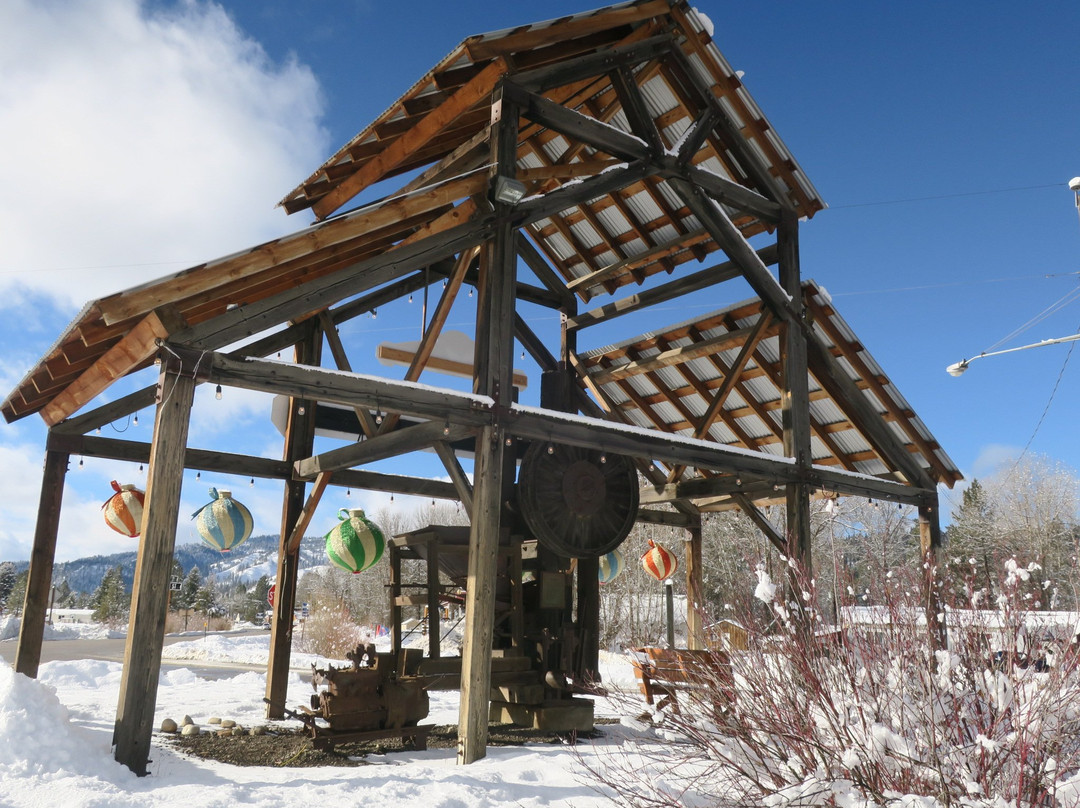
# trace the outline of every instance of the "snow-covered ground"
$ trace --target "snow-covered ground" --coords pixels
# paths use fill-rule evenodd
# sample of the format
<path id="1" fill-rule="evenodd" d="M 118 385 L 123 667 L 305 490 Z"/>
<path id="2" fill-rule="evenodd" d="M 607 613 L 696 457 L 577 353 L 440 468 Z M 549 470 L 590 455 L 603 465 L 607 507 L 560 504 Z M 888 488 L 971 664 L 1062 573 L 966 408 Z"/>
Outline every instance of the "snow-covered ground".
<path id="1" fill-rule="evenodd" d="M 563 805 L 583 808 L 611 804 L 585 777 L 578 755 L 585 761 L 606 745 L 617 744 L 640 731 L 630 726 L 605 727 L 605 738 L 573 746 L 490 747 L 486 758 L 469 766 L 458 766 L 454 749 L 436 749 L 367 757 L 371 765 L 352 768 L 301 768 L 240 767 L 187 757 L 173 750 L 156 733 L 147 777 L 139 778 L 113 760 L 110 747 L 122 669 L 118 662 L 82 660 L 42 664 L 38 681 L 14 673 L 9 665 L 0 663 L 0 806 L 61 808 L 163 805 L 203 806 L 362 805 L 422 805 L 426 808 Z M 208 681 L 186 668 L 173 668 L 161 674 L 154 726 L 168 716 L 178 721 L 186 714 L 201 724 L 213 715 L 231 719 L 246 727 L 263 725 L 265 674 L 252 671 Z M 266 663 L 270 632 L 260 636 L 210 635 L 176 643 L 165 650 L 169 659 Z M 432 693 L 428 723 L 457 723 L 458 693 Z M 633 672 L 624 658 L 604 656 L 605 679 L 632 687 Z M 296 670 L 289 680 L 288 704 L 304 703 L 311 691 L 308 678 Z M 296 653 L 290 663 L 301 670 L 320 658 Z M 612 715 L 614 707 L 601 699 L 597 704 L 597 715 Z M 64 627 L 66 639 L 79 628 Z"/>

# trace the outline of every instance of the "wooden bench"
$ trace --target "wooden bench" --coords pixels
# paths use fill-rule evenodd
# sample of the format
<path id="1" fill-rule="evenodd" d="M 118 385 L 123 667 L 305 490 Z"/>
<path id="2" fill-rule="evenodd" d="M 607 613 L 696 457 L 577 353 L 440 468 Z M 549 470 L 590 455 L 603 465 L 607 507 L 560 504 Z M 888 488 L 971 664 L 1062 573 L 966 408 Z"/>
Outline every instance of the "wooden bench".
<path id="1" fill-rule="evenodd" d="M 714 699 L 724 704 L 734 702 L 734 691 L 729 656 L 721 651 L 644 647 L 632 649 L 628 652 L 632 662 L 641 692 L 649 705 L 655 704 L 658 711 L 670 706 L 674 712 L 680 711 L 676 695 L 677 691 L 687 691 L 710 695 Z"/>

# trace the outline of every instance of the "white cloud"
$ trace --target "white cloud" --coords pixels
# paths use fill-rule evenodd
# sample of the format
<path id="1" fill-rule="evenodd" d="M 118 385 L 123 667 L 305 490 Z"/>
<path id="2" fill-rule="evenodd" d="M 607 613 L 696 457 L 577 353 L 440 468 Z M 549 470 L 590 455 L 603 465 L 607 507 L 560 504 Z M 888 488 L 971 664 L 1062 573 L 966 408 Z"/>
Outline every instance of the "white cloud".
<path id="1" fill-rule="evenodd" d="M 318 83 L 308 68 L 297 63 L 273 64 L 259 44 L 246 36 L 217 4 L 192 0 L 165 9 L 133 0 L 88 3 L 77 0 L 6 0 L 0 7 L 0 117 L 5 153 L 0 172 L 0 286 L 7 306 L 19 302 L 18 288 L 42 290 L 69 307 L 301 227 L 273 205 L 320 161 L 327 150 Z"/>

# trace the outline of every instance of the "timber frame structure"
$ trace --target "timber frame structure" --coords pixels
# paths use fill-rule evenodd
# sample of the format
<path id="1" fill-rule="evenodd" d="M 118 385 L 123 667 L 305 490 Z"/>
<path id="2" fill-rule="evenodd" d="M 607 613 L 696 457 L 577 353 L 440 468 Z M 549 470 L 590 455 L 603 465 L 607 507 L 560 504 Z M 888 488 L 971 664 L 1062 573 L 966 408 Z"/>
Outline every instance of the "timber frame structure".
<path id="1" fill-rule="evenodd" d="M 636 0 L 595 11 L 467 39 L 281 202 L 289 213 L 311 209 L 317 222 L 299 232 L 88 304 L 1 406 L 8 422 L 39 412 L 50 429 L 16 670 L 36 677 L 65 475 L 72 453 L 148 463 L 146 501 L 115 734 L 116 758 L 141 775 L 146 772 L 184 469 L 200 469 L 283 481 L 285 492 L 267 694 L 270 718 L 284 707 L 299 545 L 326 488 L 335 485 L 459 500 L 471 518 L 458 756 L 465 764 L 485 755 L 491 659 L 494 560 L 513 490 L 517 447 L 540 441 L 630 457 L 644 480 L 637 519 L 685 528 L 688 602 L 700 602 L 701 513 L 730 507 L 745 511 L 777 547 L 808 565 L 811 496 L 863 496 L 917 506 L 930 573 L 940 537 L 936 488 L 961 479 L 954 465 L 832 306 L 825 290 L 801 278 L 797 228 L 825 205 L 714 44 L 707 20 L 682 0 Z M 283 457 L 278 461 L 189 447 L 187 431 L 196 386 L 204 383 L 269 392 L 289 398 Z M 338 325 L 428 288 L 441 294 L 402 381 L 354 373 Z M 472 393 L 416 385 L 462 286 L 477 289 Z M 363 439 L 314 455 L 318 402 L 350 408 Z M 434 448 L 452 483 L 363 469 L 383 458 Z M 544 372 L 540 407 L 517 403 L 512 383 L 515 339 Z M 96 436 L 96 428 L 156 404 L 153 438 L 148 444 Z M 654 306 L 692 296 L 720 309 L 668 328 L 657 328 Z M 113 382 L 157 362 L 157 383 L 83 412 Z M 411 178 L 392 193 L 354 210 L 339 212 L 361 192 L 406 173 Z M 579 564 L 579 605 L 597 605 L 594 562 Z M 561 327 L 545 339 L 529 322 L 536 307 L 558 313 Z M 774 526 L 758 506 L 765 501 L 785 504 L 786 525 Z M 617 332 L 645 312 L 654 331 L 636 337 Z M 583 351 L 578 344 L 593 327 L 614 345 Z M 464 440 L 475 453 L 471 480 L 454 448 Z M 698 611 L 688 614 L 692 645 L 703 640 Z M 292 347 L 293 363 L 265 358 Z"/>

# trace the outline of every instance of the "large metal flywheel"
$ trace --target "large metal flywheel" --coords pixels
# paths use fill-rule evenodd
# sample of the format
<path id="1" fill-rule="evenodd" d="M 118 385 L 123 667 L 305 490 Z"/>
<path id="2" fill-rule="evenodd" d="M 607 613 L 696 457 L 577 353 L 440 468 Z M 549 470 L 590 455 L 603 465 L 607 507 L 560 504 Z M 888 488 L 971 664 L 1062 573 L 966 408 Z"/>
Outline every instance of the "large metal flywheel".
<path id="1" fill-rule="evenodd" d="M 639 497 L 636 468 L 629 458 L 573 446 L 535 442 L 526 450 L 521 466 L 518 489 L 519 508 L 534 537 L 550 549 L 565 557 L 586 558 L 602 556 L 617 547 L 629 533 L 636 519 Z"/>

